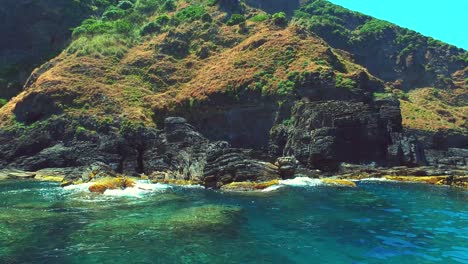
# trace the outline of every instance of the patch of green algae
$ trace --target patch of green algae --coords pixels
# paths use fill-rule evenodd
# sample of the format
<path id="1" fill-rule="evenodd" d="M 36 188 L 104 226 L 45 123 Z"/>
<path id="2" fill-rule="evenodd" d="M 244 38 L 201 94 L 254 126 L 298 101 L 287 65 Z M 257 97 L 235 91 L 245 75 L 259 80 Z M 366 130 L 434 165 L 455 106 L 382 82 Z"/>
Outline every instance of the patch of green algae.
<path id="1" fill-rule="evenodd" d="M 278 185 L 280 180 L 276 179 L 274 180 L 263 182 L 233 182 L 222 186 L 221 189 L 225 191 L 251 191 L 262 190 L 272 186 L 277 185 Z"/>
<path id="2" fill-rule="evenodd" d="M 179 208 L 185 204 L 171 202 L 174 199 L 180 202 L 176 197 L 170 196 L 167 201 L 163 201 L 156 211 L 145 210 L 143 205 L 137 212 L 130 215 L 121 215 L 118 217 L 106 217 L 87 225 L 82 229 L 73 234 L 71 238 L 80 241 L 89 239 L 91 241 L 111 233 L 115 236 L 134 236 L 140 234 L 165 234 L 161 239 L 169 239 L 172 237 L 226 233 L 229 234 L 236 232 L 242 220 L 242 209 L 238 207 L 218 205 L 209 205 Z"/>
<path id="3" fill-rule="evenodd" d="M 242 211 L 241 207 L 210 205 L 206 205 L 204 206 L 192 207 L 180 210 L 167 219 L 166 223 L 173 231 L 194 232 L 221 232 L 228 229 L 237 227 L 240 223 Z"/>

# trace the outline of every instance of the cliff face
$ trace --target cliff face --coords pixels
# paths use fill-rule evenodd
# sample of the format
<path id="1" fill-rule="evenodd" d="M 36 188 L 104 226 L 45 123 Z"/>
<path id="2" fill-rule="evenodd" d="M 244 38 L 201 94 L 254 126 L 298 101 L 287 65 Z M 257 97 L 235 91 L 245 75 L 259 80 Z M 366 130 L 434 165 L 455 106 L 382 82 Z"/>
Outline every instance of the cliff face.
<path id="1" fill-rule="evenodd" d="M 436 55 L 412 60 L 423 72 L 415 73 L 408 65 L 400 67 L 401 60 L 407 61 L 420 50 L 403 51 L 401 47 L 378 38 L 371 48 L 380 54 L 366 53 L 360 42 L 376 29 L 364 30 L 371 19 L 362 15 L 347 11 L 323 1 L 313 1 L 302 6 L 290 22 L 283 13 L 267 14 L 264 10 L 275 12 L 283 7 L 288 13 L 302 3 L 287 2 L 271 5 L 263 1 L 170 1 L 141 1 L 122 1 L 106 10 L 101 17 L 86 20 L 73 31 L 73 41 L 61 54 L 35 70 L 25 85 L 25 90 L 0 109 L 0 165 L 35 170 L 48 167 L 79 167 L 100 161 L 125 174 L 152 174 L 156 177 L 190 179 L 215 187 L 234 181 L 253 180 L 263 181 L 278 177 L 291 177 L 290 168 L 297 168 L 310 176 L 315 168 L 332 172 L 339 169 L 341 163 L 377 163 L 384 166 L 436 164 L 440 159 L 427 159 L 421 143 L 407 129 L 419 125 L 400 112 L 400 104 L 405 110 L 417 102 L 404 92 L 425 85 L 442 86 L 427 68 L 432 67 L 448 84 L 442 88 L 448 93 L 466 94 L 466 85 L 461 76 L 466 72 L 466 62 L 460 60 L 467 52 L 438 43 Z M 343 21 L 354 26 L 349 39 L 344 36 L 339 39 L 323 27 L 323 15 L 334 21 L 334 27 Z M 388 40 L 399 41 L 403 33 L 417 34 L 392 25 Z M 465 119 L 456 120 L 457 133 L 463 138 Z M 466 165 L 463 155 L 446 164 Z M 453 56 L 445 60 L 437 54 L 444 52 Z M 431 48 L 423 47 L 425 53 L 431 52 Z M 429 39 L 416 35 L 428 44 Z M 453 146 L 460 147 L 462 140 Z"/>
<path id="2" fill-rule="evenodd" d="M 43 0 L 39 1 L 23 0 L 3 0 L 0 9 L 0 30 L 1 34 L 0 43 L 0 98 L 8 99 L 18 94 L 21 90 L 22 86 L 34 68 L 44 63 L 55 56 L 66 47 L 69 42 L 71 35 L 71 28 L 75 27 L 80 24 L 83 19 L 94 14 L 99 14 L 103 8 L 109 5 L 111 1 L 96 1 L 88 0 L 80 1 L 58 0 Z"/>

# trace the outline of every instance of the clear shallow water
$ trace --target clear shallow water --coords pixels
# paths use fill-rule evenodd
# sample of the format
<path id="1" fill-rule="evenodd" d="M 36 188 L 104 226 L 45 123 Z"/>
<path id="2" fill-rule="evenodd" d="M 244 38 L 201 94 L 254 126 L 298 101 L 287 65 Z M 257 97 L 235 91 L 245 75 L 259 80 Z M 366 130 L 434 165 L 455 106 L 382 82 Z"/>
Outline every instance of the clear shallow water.
<path id="1" fill-rule="evenodd" d="M 449 188 L 386 182 L 361 182 L 356 189 L 320 186 L 308 187 L 285 187 L 269 193 L 244 194 L 240 193 L 223 193 L 209 190 L 160 187 L 140 198 L 96 195 L 76 190 L 64 190 L 53 183 L 25 182 L 0 182 L 0 263 L 399 263 L 468 263 L 468 192 Z"/>

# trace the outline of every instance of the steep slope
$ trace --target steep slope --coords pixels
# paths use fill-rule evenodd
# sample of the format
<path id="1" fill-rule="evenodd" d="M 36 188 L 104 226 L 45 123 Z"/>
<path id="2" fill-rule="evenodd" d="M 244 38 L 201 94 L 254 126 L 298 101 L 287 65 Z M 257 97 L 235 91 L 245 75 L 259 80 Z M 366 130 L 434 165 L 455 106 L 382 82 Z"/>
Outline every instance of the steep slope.
<path id="1" fill-rule="evenodd" d="M 216 187 L 232 181 L 250 180 L 268 180 L 272 177 L 285 177 L 283 156 L 295 156 L 287 159 L 287 167 L 294 164 L 308 171 L 318 168 L 325 171 L 337 171 L 341 162 L 362 163 L 376 162 L 382 165 L 420 165 L 426 162 L 423 152 L 415 138 L 404 133 L 397 95 L 402 97 L 404 92 L 389 94 L 399 78 L 403 78 L 401 87 L 417 88 L 403 76 L 412 75 L 407 68 L 388 78 L 346 47 L 336 46 L 334 41 L 310 24 L 319 16 L 310 16 L 312 5 L 323 5 L 342 10 L 323 1 L 312 1 L 301 9 L 290 23 L 284 13 L 267 14 L 262 9 L 279 11 L 282 5 L 270 5 L 264 0 L 237 1 L 233 0 L 174 1 L 170 0 L 138 0 L 121 2 L 108 8 L 101 17 L 88 19 L 73 31 L 73 42 L 58 56 L 34 71 L 25 86 L 25 90 L 0 109 L 0 166 L 11 166 L 34 170 L 49 167 L 66 167 L 85 166 L 96 161 L 107 163 L 115 170 L 128 174 L 163 172 L 165 176 L 202 181 L 207 185 Z M 449 61 L 440 64 L 427 62 L 439 71 L 447 71 L 449 80 L 461 91 L 465 88 L 457 78 L 466 66 Z M 385 53 L 382 58 L 387 66 L 395 63 Z M 292 12 L 291 2 L 285 2 L 284 11 Z M 466 52 L 455 50 L 454 56 L 465 56 Z M 452 52 L 452 47 L 440 46 L 441 50 Z M 397 32 L 404 30 L 392 25 Z M 169 116 L 183 116 L 186 120 Z M 430 80 L 425 80 L 430 84 L 438 84 Z"/>
<path id="2" fill-rule="evenodd" d="M 21 0 L 4 0 L 0 6 L 0 30 L 1 34 L 0 43 L 0 106 L 5 104 L 1 102 L 18 94 L 27 78 L 33 69 L 54 57 L 67 45 L 71 35 L 70 29 L 80 24 L 83 19 L 89 16 L 101 13 L 103 9 L 116 2 L 111 0 L 83 0 L 79 1 L 59 0 L 43 0 L 39 1 Z"/>
<path id="3" fill-rule="evenodd" d="M 315 32 L 329 43 L 332 47 L 344 50 L 352 54 L 355 62 L 367 68 L 369 72 L 388 83 L 389 86 L 406 90 L 420 87 L 453 88 L 466 88 L 466 73 L 468 65 L 468 53 L 463 50 L 424 36 L 416 32 L 396 26 L 396 25 L 336 6 L 325 0 L 314 0 L 304 5 L 297 11 L 295 16 L 296 22 Z M 454 77 L 455 74 L 464 75 L 464 79 L 457 82 Z"/>
<path id="4" fill-rule="evenodd" d="M 466 113 L 468 85 L 468 53 L 464 50 L 421 35 L 416 32 L 334 5 L 327 1 L 315 0 L 304 5 L 295 13 L 295 22 L 315 32 L 334 48 L 346 53 L 352 61 L 364 67 L 372 74 L 385 82 L 388 91 L 392 90 L 401 99 L 403 120 L 404 127 L 416 134 L 421 141 L 428 146 L 443 149 L 450 147 L 468 147 L 468 133 L 466 119 Z M 441 96 L 430 96 L 435 93 Z M 436 89 L 443 89 L 439 93 Z"/>

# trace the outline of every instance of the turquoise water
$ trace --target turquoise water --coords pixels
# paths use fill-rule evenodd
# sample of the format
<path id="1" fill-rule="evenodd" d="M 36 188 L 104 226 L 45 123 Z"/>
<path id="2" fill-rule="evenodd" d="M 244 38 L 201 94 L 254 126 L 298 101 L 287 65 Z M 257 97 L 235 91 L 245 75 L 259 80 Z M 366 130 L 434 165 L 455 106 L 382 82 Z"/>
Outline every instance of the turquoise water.
<path id="1" fill-rule="evenodd" d="M 468 263 L 468 192 L 462 190 L 415 184 L 405 184 L 385 182 L 363 182 L 358 184 L 358 189 L 320 186 L 312 187 L 285 187 L 272 192 L 251 194 L 225 193 L 210 190 L 163 187 L 140 198 L 96 195 L 75 190 L 65 190 L 52 183 L 30 182 L 0 182 L 0 263 L 399 263 Z"/>

